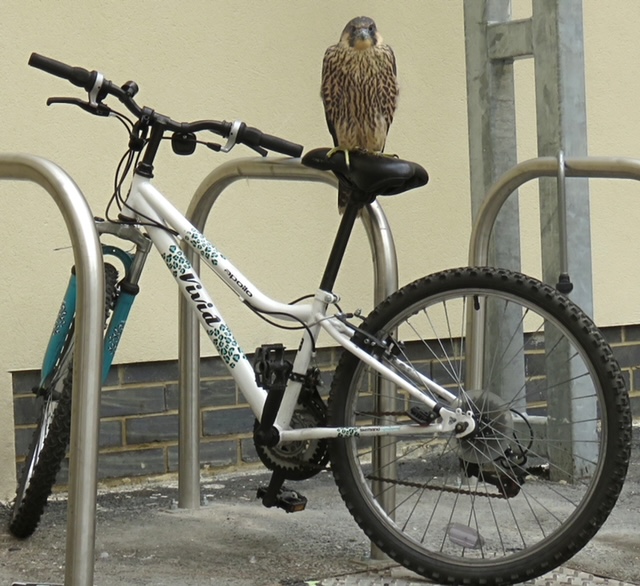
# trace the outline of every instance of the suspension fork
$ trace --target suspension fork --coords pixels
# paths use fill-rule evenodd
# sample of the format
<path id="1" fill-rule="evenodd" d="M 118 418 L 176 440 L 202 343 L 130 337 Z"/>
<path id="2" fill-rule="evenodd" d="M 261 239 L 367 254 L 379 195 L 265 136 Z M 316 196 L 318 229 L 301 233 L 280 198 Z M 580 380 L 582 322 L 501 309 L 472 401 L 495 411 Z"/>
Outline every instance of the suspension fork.
<path id="1" fill-rule="evenodd" d="M 110 369 L 133 303 L 139 291 L 139 280 L 148 255 L 152 245 L 151 240 L 136 227 L 132 225 L 107 222 L 96 220 L 96 227 L 99 234 L 111 234 L 123 240 L 132 242 L 135 246 L 135 250 L 133 254 L 116 247 L 102 244 L 103 254 L 114 256 L 123 263 L 125 274 L 119 285 L 120 290 L 106 332 L 104 342 L 102 380 L 105 381 Z"/>
<path id="2" fill-rule="evenodd" d="M 74 268 L 71 272 L 67 286 L 44 356 L 41 368 L 41 378 L 39 388 L 44 389 L 48 387 L 55 368 L 64 351 L 65 346 L 73 327 L 77 296 L 77 282 Z"/>
<path id="3" fill-rule="evenodd" d="M 96 219 L 96 228 L 99 234 L 111 234 L 134 244 L 136 248 L 133 254 L 111 245 L 102 244 L 103 256 L 115 256 L 124 266 L 125 274 L 120 283 L 120 294 L 116 302 L 111 320 L 106 333 L 103 366 L 103 383 L 106 378 L 113 360 L 118 343 L 135 297 L 139 290 L 138 282 L 151 246 L 150 240 L 134 226 L 123 224 L 118 224 Z M 40 389 L 47 388 L 55 369 L 65 350 L 73 330 L 76 309 L 77 293 L 77 281 L 74 267 L 71 273 L 63 299 L 44 356 L 41 368 Z"/>

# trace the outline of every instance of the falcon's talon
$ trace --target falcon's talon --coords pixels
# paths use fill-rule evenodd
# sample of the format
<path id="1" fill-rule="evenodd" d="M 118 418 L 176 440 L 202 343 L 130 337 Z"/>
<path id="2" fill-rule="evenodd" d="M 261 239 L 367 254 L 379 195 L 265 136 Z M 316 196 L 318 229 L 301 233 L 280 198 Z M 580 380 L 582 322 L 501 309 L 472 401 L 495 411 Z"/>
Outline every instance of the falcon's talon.
<path id="1" fill-rule="evenodd" d="M 331 149 L 327 152 L 326 157 L 329 158 L 334 155 L 338 152 L 342 152 L 344 153 L 347 170 L 350 170 L 350 153 L 349 149 L 344 148 L 337 146 Z"/>

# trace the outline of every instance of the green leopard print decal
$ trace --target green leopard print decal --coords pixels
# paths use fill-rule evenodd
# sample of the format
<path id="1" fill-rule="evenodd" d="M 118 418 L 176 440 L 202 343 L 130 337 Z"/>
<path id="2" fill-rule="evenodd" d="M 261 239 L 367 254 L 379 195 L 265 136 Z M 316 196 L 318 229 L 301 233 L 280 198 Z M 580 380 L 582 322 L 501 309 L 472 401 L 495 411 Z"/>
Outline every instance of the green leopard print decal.
<path id="1" fill-rule="evenodd" d="M 184 274 L 186 271 L 191 269 L 191 265 L 185 255 L 179 247 L 175 245 L 171 245 L 168 253 L 162 253 L 162 257 L 174 276 L 177 277 Z"/>
<path id="2" fill-rule="evenodd" d="M 212 341 L 222 359 L 230 368 L 234 368 L 241 359 L 247 359 L 227 325 L 222 324 L 218 326 L 207 329 L 207 334 Z M 183 276 L 182 280 L 192 281 L 193 275 L 185 274 L 193 268 L 179 246 L 172 245 L 168 253 L 162 254 L 163 259 L 175 277 Z M 188 243 L 205 259 L 210 261 L 213 265 L 217 265 L 220 259 L 225 259 L 201 233 L 194 229 L 188 231 L 183 238 Z M 219 321 L 219 317 L 213 315 L 212 320 Z M 196 299 L 192 293 L 192 299 Z"/>
<path id="3" fill-rule="evenodd" d="M 245 359 L 246 357 L 237 342 L 233 336 L 231 331 L 227 325 L 223 324 L 216 328 L 207 330 L 207 333 L 214 344 L 224 362 L 232 369 L 234 368 L 241 359 Z"/>
<path id="4" fill-rule="evenodd" d="M 360 437 L 360 431 L 356 428 L 338 428 L 337 432 L 338 432 L 337 438 L 341 438 Z"/>
<path id="5" fill-rule="evenodd" d="M 119 324 L 115 327 L 105 341 L 105 347 L 109 353 L 114 354 L 116 350 L 118 345 L 124 329 L 125 324 L 124 322 Z"/>
<path id="6" fill-rule="evenodd" d="M 60 333 L 64 324 L 65 324 L 68 313 L 67 304 L 63 301 L 59 310 L 59 312 L 54 325 L 52 336 L 54 336 Z"/>
<path id="7" fill-rule="evenodd" d="M 184 237 L 185 241 L 193 246 L 196 251 L 204 258 L 211 261 L 212 265 L 217 265 L 219 259 L 226 259 L 223 255 L 219 253 L 215 247 L 200 233 L 194 229 L 187 232 Z"/>

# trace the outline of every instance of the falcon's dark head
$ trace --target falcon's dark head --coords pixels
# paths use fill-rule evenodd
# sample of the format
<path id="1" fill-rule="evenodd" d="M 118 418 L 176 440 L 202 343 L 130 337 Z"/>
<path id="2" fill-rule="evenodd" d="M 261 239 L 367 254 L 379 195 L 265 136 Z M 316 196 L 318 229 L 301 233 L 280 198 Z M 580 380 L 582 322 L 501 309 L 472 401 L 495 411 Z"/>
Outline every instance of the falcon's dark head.
<path id="1" fill-rule="evenodd" d="M 382 38 L 378 32 L 374 21 L 368 17 L 356 17 L 347 23 L 341 35 L 340 43 L 358 50 L 364 50 L 378 44 L 382 43 Z"/>

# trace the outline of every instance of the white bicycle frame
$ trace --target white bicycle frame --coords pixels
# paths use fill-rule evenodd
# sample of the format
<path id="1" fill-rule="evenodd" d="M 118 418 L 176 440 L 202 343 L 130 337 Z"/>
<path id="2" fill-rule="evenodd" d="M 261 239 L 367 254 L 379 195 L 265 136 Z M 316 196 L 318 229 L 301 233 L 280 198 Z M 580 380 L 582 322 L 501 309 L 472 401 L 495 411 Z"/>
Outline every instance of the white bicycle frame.
<path id="1" fill-rule="evenodd" d="M 439 421 L 430 425 L 408 424 L 336 428 L 322 427 L 292 429 L 290 424 L 302 385 L 298 380 L 289 379 L 275 422 L 281 442 L 340 437 L 430 434 L 452 432 L 459 438 L 473 433 L 475 426 L 472 415 L 450 406 L 457 397 L 397 358 L 392 358 L 395 367 L 414 381 L 410 382 L 351 341 L 354 330 L 338 318 L 327 313 L 329 306 L 338 300 L 335 294 L 319 289 L 310 303 L 290 305 L 276 301 L 265 295 L 224 256 L 153 186 L 149 178 L 135 174 L 123 214 L 127 216 L 133 215 L 136 221 L 143 225 L 155 247 L 161 255 L 206 332 L 256 417 L 260 421 L 268 391 L 256 384 L 254 370 L 180 246 L 179 239 L 192 247 L 219 278 L 237 294 L 239 298 L 258 310 L 269 314 L 277 314 L 279 319 L 296 321 L 305 325 L 305 333 L 293 363 L 293 373 L 306 374 L 320 330 L 326 331 L 337 343 L 374 369 L 386 380 L 409 393 L 413 399 L 424 404 L 428 410 L 438 409 Z M 421 388 L 439 397 L 447 406 L 443 406 L 426 393 Z M 179 235 L 175 236 L 169 230 L 149 224 L 154 222 L 165 226 Z"/>

